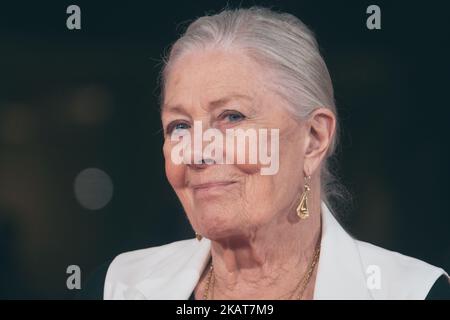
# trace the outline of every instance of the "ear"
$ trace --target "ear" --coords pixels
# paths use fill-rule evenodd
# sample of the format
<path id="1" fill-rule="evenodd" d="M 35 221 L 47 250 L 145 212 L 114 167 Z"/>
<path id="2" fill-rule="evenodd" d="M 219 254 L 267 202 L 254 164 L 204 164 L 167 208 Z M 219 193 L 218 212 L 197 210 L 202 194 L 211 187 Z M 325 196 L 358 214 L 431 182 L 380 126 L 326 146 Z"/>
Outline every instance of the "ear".
<path id="1" fill-rule="evenodd" d="M 318 108 L 311 113 L 306 121 L 305 151 L 304 158 L 304 171 L 306 175 L 311 175 L 316 171 L 326 154 L 335 133 L 336 123 L 336 118 L 333 112 L 326 108 Z"/>

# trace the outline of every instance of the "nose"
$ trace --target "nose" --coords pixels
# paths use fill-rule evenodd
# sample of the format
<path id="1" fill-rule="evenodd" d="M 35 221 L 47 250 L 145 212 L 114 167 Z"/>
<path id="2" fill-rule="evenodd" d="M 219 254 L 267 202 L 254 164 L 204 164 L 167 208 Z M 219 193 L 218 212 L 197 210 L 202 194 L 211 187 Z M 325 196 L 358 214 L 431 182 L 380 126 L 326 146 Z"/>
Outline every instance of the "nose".
<path id="1" fill-rule="evenodd" d="M 207 168 L 207 166 L 216 164 L 215 163 L 215 160 L 210 158 L 203 158 L 202 156 L 201 161 L 202 162 L 197 163 L 193 162 L 192 164 L 188 164 L 188 168 L 189 167 L 195 170 L 201 170 Z"/>
<path id="2" fill-rule="evenodd" d="M 204 152 L 208 145 L 205 141 L 204 131 L 211 130 L 218 130 L 211 127 L 207 121 L 202 121 L 198 120 L 194 122 L 194 135 L 193 140 L 189 147 L 189 156 L 190 160 L 187 164 L 188 167 L 195 170 L 199 170 L 206 169 L 208 166 L 217 164 L 214 156 L 205 154 Z M 215 153 L 219 152 L 223 152 L 222 148 L 218 148 L 215 146 Z"/>

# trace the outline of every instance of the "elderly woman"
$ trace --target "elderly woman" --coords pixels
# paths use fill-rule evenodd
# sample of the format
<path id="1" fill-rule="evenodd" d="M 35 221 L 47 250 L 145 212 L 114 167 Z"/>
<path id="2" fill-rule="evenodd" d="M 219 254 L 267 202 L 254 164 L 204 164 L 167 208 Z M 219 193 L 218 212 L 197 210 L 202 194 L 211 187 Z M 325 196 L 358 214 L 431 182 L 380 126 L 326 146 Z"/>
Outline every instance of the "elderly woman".
<path id="1" fill-rule="evenodd" d="M 202 17 L 191 23 L 184 35 L 173 44 L 163 71 L 162 102 L 161 112 L 164 131 L 164 150 L 166 175 L 179 199 L 196 234 L 196 239 L 180 241 L 162 246 L 124 253 L 115 258 L 109 266 L 104 281 L 103 298 L 110 299 L 424 299 L 433 292 L 432 287 L 446 286 L 448 279 L 444 271 L 427 263 L 356 240 L 340 226 L 330 205 L 329 197 L 335 190 L 329 187 L 332 179 L 327 163 L 336 146 L 338 124 L 331 79 L 312 32 L 296 17 L 262 8 L 225 10 L 217 15 Z M 275 174 L 261 174 L 262 162 L 220 162 L 195 150 L 197 161 L 174 162 L 173 152 L 180 141 L 173 139 L 174 133 L 187 136 L 193 134 L 195 121 L 201 122 L 202 128 L 224 133 L 229 129 L 278 130 L 278 138 L 268 143 L 278 153 L 279 165 Z M 215 152 L 226 154 L 231 151 L 225 147 Z"/>

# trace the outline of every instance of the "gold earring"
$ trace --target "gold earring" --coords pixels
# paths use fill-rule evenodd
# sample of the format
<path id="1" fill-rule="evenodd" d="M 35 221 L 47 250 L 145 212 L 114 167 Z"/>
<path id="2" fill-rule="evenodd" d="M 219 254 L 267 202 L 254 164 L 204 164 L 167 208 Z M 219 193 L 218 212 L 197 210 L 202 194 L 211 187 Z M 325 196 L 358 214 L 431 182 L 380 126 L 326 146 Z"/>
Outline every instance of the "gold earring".
<path id="1" fill-rule="evenodd" d="M 202 240 L 203 236 L 199 234 L 196 232 L 195 231 L 195 236 L 198 241 Z"/>
<path id="2" fill-rule="evenodd" d="M 308 196 L 310 189 L 309 183 L 311 178 L 309 175 L 305 177 L 306 182 L 305 180 L 304 190 L 301 196 L 300 204 L 298 206 L 296 210 L 297 212 L 298 217 L 303 220 L 308 218 L 309 216 L 308 200 Z"/>

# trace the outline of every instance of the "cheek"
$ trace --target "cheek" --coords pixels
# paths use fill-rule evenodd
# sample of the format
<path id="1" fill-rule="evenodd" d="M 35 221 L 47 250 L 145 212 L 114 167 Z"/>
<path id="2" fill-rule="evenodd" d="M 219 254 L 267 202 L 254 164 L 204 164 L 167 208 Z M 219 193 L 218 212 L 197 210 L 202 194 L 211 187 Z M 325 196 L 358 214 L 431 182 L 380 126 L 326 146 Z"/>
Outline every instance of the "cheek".
<path id="1" fill-rule="evenodd" d="M 259 148 L 259 140 L 257 140 L 256 145 L 258 147 L 254 148 L 249 146 L 247 140 L 244 148 L 239 147 L 235 142 L 233 153 L 234 155 L 233 162 L 233 166 L 239 170 L 243 175 L 248 176 L 261 175 L 261 169 L 266 168 L 270 166 L 270 164 L 264 163 L 261 162 L 261 157 L 268 157 L 267 150 L 270 150 L 270 141 L 268 141 L 268 145 L 267 149 L 264 154 L 262 154 L 263 150 Z M 227 148 L 225 150 L 223 158 L 227 160 Z M 239 158 L 244 159 L 244 163 L 240 163 Z M 271 163 L 274 159 L 274 157 L 270 157 Z"/>
<path id="2" fill-rule="evenodd" d="M 239 212 L 243 223 L 252 226 L 263 225 L 272 219 L 277 212 L 277 203 L 274 202 L 278 197 L 281 190 L 276 188 L 276 180 L 275 176 L 263 176 L 258 173 L 249 175 L 245 178 L 245 186 L 242 193 L 240 194 L 241 198 L 235 203 L 237 207 L 236 211 Z"/>
<path id="3" fill-rule="evenodd" d="M 171 185 L 175 190 L 184 186 L 185 182 L 185 172 L 186 166 L 182 164 L 180 165 L 175 164 L 171 159 L 171 147 L 169 144 L 165 143 L 163 148 L 163 152 L 165 160 L 165 168 L 166 176 L 168 180 Z"/>
<path id="4" fill-rule="evenodd" d="M 257 164 L 235 164 L 234 166 L 241 172 L 246 175 L 253 176 L 253 175 L 257 175 L 259 174 L 261 169 L 261 165 Z"/>

